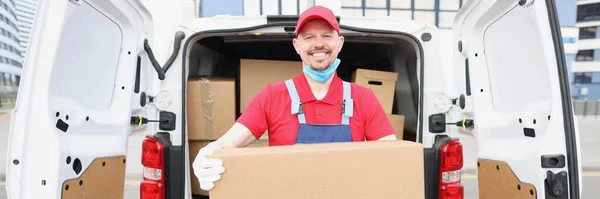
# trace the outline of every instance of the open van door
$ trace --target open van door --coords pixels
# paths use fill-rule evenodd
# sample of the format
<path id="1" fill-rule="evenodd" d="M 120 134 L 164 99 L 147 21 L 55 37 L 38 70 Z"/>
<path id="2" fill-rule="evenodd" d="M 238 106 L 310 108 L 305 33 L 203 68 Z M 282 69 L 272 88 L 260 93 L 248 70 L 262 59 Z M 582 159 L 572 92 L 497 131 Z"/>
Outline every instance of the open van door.
<path id="1" fill-rule="evenodd" d="M 18 99 L 11 121 L 8 151 L 7 176 L 7 190 L 8 198 L 32 199 L 37 198 L 122 198 L 124 193 L 124 183 L 127 143 L 131 130 L 130 124 L 134 91 L 136 87 L 136 69 L 140 64 L 139 54 L 144 51 L 143 44 L 145 38 L 151 38 L 150 32 L 152 23 L 150 16 L 139 0 L 68 0 L 62 1 L 40 1 L 23 70 Z"/>
<path id="2" fill-rule="evenodd" d="M 463 108 L 455 107 L 455 119 L 469 118 L 473 119 L 474 127 L 471 132 L 477 143 L 477 163 L 479 198 L 535 198 L 539 199 L 580 198 L 581 180 L 581 165 L 579 159 L 578 131 L 576 132 L 561 34 L 554 0 L 469 0 L 456 15 L 454 26 L 454 82 L 455 90 L 467 104 Z"/>

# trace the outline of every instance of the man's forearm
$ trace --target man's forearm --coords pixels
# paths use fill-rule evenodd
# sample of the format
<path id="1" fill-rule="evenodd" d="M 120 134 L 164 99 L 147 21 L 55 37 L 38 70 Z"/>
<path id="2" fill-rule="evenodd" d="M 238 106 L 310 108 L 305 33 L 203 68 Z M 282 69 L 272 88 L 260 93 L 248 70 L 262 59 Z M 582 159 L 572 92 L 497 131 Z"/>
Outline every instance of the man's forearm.
<path id="1" fill-rule="evenodd" d="M 386 136 L 379 139 L 376 141 L 389 140 L 398 140 L 395 134 L 391 134 L 391 135 Z"/>
<path id="2" fill-rule="evenodd" d="M 249 129 L 243 125 L 239 123 L 235 123 L 225 134 L 216 141 L 215 142 L 220 145 L 221 145 L 221 148 L 233 148 L 244 147 L 253 142 L 257 140 L 256 139 L 255 137 Z"/>

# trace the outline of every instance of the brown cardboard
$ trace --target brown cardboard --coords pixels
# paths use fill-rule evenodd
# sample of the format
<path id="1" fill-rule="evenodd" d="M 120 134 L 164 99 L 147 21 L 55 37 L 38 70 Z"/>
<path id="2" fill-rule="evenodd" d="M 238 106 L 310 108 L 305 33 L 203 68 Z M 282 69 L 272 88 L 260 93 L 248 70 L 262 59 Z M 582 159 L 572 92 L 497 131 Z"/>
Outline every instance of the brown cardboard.
<path id="1" fill-rule="evenodd" d="M 221 137 L 235 122 L 236 118 L 235 81 L 233 78 L 203 78 L 193 77 L 188 80 L 187 95 L 187 114 L 188 140 L 215 140 Z"/>
<path id="2" fill-rule="evenodd" d="M 215 187 L 210 192 L 210 199 L 216 199 L 247 198 L 252 199 L 290 199 L 323 198 L 332 199 L 365 198 L 392 199 L 401 198 L 424 198 L 424 185 L 423 146 L 418 143 L 402 141 L 373 141 L 371 142 L 355 142 L 262 147 L 227 149 L 218 151 L 213 157 L 223 159 L 225 170 L 221 179 L 215 183 Z"/>
<path id="3" fill-rule="evenodd" d="M 268 147 L 269 145 L 269 141 L 267 140 L 257 140 L 253 142 L 248 145 L 247 147 Z"/>
<path id="4" fill-rule="evenodd" d="M 405 119 L 404 115 L 400 115 L 388 114 L 388 118 L 391 124 L 394 129 L 397 139 L 402 140 L 404 136 L 404 119 Z"/>
<path id="5" fill-rule="evenodd" d="M 372 89 L 376 96 L 379 101 L 384 108 L 386 114 L 391 114 L 392 112 L 393 103 L 395 91 L 395 87 L 398 76 L 398 74 L 394 72 L 379 71 L 373 70 L 362 69 L 358 69 L 353 73 L 352 82 L 366 87 Z"/>
<path id="6" fill-rule="evenodd" d="M 201 190 L 199 182 L 197 178 L 194 174 L 194 170 L 193 169 L 192 164 L 196 157 L 199 152 L 199 150 L 209 144 L 212 141 L 190 141 L 188 142 L 189 148 L 189 160 L 191 172 L 190 181 L 191 179 L 191 184 L 192 194 L 197 195 L 209 196 L 209 191 Z M 269 146 L 268 141 L 262 140 L 258 140 L 248 145 L 247 147 L 267 147 Z"/>
<path id="7" fill-rule="evenodd" d="M 210 141 L 190 141 L 188 142 L 189 146 L 189 157 L 190 177 L 192 194 L 197 195 L 201 195 L 208 196 L 209 192 L 201 189 L 200 186 L 199 182 L 197 178 L 194 174 L 194 171 L 192 165 L 200 149 L 204 147 L 210 143 Z"/>
<path id="8" fill-rule="evenodd" d="M 302 70 L 302 62 L 294 61 L 258 60 L 254 59 L 240 59 L 240 112 L 243 112 L 251 101 L 266 85 L 285 81 L 301 74 Z"/>

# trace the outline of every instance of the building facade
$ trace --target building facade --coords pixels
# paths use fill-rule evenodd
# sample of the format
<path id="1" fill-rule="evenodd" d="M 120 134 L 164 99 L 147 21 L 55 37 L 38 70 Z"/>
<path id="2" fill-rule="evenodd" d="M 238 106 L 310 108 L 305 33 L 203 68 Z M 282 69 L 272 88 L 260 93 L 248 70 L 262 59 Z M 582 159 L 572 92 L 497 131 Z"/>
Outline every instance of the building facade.
<path id="1" fill-rule="evenodd" d="M 24 55 L 27 49 L 29 41 L 29 37 L 32 27 L 37 6 L 37 0 L 14 0 L 16 4 L 16 12 L 18 24 L 21 49 L 22 54 Z"/>
<path id="2" fill-rule="evenodd" d="M 579 38 L 577 48 L 578 51 L 575 58 L 575 63 L 573 66 L 572 94 L 574 98 L 581 99 L 600 99 L 600 0 L 578 0 L 577 4 L 576 25 L 579 30 Z"/>
<path id="3" fill-rule="evenodd" d="M 6 95 L 6 93 L 15 93 L 19 82 L 21 73 L 23 56 L 21 50 L 17 16 L 15 2 L 12 0 L 0 0 L 0 54 L 0 95 Z"/>

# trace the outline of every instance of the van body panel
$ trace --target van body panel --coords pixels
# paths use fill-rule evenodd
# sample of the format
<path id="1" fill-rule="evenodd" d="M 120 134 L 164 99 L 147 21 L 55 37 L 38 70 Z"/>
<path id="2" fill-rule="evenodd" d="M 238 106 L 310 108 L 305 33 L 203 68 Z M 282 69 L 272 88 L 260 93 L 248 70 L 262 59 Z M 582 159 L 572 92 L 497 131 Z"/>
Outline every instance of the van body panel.
<path id="1" fill-rule="evenodd" d="M 94 170 L 87 170 L 96 159 L 125 158 L 128 140 L 131 131 L 130 120 L 132 109 L 132 98 L 137 60 L 137 56 L 142 49 L 143 38 L 150 36 L 149 30 L 152 24 L 150 15 L 138 0 L 98 0 L 74 1 L 40 1 L 30 41 L 30 49 L 26 54 L 16 107 L 13 112 L 9 135 L 7 159 L 11 160 L 7 167 L 7 193 L 9 198 L 60 198 L 69 180 L 76 180 L 84 175 L 90 176 Z M 99 187 L 112 188 L 118 190 L 123 188 L 123 184 L 101 184 L 108 181 L 85 182 Z M 115 166 L 115 179 L 124 178 L 125 166 Z M 74 190 L 77 184 L 71 184 Z"/>
<path id="2" fill-rule="evenodd" d="M 465 4 L 455 17 L 453 49 L 454 59 L 454 90 L 465 97 L 466 105 L 464 109 L 454 107 L 451 111 L 453 120 L 474 119 L 474 129 L 453 128 L 456 134 L 461 133 L 474 136 L 477 144 L 478 172 L 480 197 L 485 197 L 495 191 L 489 188 L 493 183 L 498 191 L 502 187 L 515 187 L 512 183 L 502 182 L 497 178 L 493 178 L 494 172 L 485 169 L 486 163 L 493 162 L 498 165 L 495 170 L 501 172 L 504 164 L 508 166 L 513 174 L 521 183 L 534 186 L 529 192 L 539 198 L 547 198 L 553 193 L 559 192 L 563 195 L 572 198 L 580 198 L 581 173 L 580 169 L 578 134 L 573 113 L 561 36 L 554 0 L 519 1 L 499 0 L 482 1 L 474 0 Z M 472 162 L 464 164 L 476 164 Z"/>

